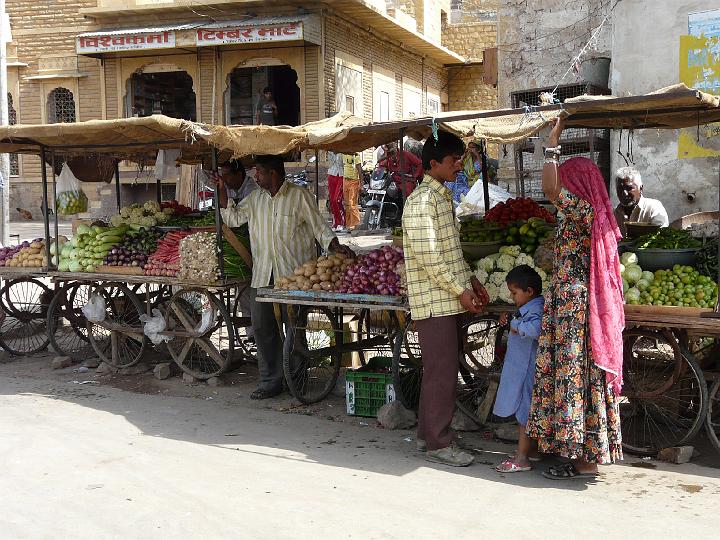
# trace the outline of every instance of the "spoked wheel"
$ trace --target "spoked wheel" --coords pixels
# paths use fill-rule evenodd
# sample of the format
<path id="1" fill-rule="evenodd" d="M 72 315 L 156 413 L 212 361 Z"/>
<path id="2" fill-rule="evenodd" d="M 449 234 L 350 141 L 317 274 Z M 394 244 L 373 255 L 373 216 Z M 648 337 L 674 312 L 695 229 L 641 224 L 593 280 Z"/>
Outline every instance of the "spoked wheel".
<path id="1" fill-rule="evenodd" d="M 681 445 L 692 439 L 698 432 L 707 415 L 708 399 L 707 386 L 699 366 L 690 354 L 683 355 L 675 338 L 668 332 L 656 332 L 638 329 L 626 331 L 624 335 L 624 386 L 620 404 L 623 445 L 628 452 L 643 455 L 653 455 L 663 448 Z"/>
<path id="2" fill-rule="evenodd" d="M 140 320 L 140 316 L 144 313 L 143 305 L 134 293 L 124 284 L 111 283 L 98 285 L 92 292 L 101 295 L 105 302 L 105 319 L 97 323 L 87 321 L 88 338 L 95 352 L 101 360 L 117 368 L 126 368 L 134 365 L 140 361 L 146 349 L 148 340 L 143 331 L 143 324 Z"/>
<path id="3" fill-rule="evenodd" d="M 357 323 L 357 340 L 367 344 L 357 353 L 362 366 L 364 366 L 374 357 L 392 358 L 394 352 L 393 349 L 394 340 L 401 326 L 397 316 L 394 311 L 372 311 L 364 308 L 360 313 Z"/>
<path id="4" fill-rule="evenodd" d="M 245 301 L 246 296 L 249 292 L 249 286 L 245 286 L 233 291 L 233 307 L 232 314 L 235 332 L 235 342 L 236 346 L 243 356 L 246 361 L 257 363 L 257 347 L 253 337 L 247 334 L 252 327 L 249 309 L 249 302 Z"/>
<path id="5" fill-rule="evenodd" d="M 82 311 L 82 307 L 86 305 L 93 291 L 100 291 L 93 285 L 82 283 L 71 283 L 57 290 L 48 309 L 47 324 L 48 335 L 52 349 L 60 355 L 67 356 L 76 361 L 84 360 L 95 355 L 89 338 L 87 321 Z"/>
<path id="6" fill-rule="evenodd" d="M 492 410 L 495 398 L 495 391 L 499 382 L 507 344 L 507 328 L 500 325 L 496 319 L 482 319 L 472 321 L 463 325 L 463 356 L 461 360 L 460 372 L 461 376 L 456 401 L 457 407 L 466 415 L 478 424 L 483 424 Z M 493 387 L 493 392 L 487 392 Z"/>
<path id="7" fill-rule="evenodd" d="M 329 309 L 318 307 L 303 307 L 299 308 L 295 324 L 289 324 L 284 344 L 283 367 L 285 379 L 292 395 L 304 404 L 312 404 L 324 399 L 335 387 L 339 373 L 342 354 L 336 352 L 335 347 L 343 343 L 343 335 L 337 318 Z"/>
<path id="8" fill-rule="evenodd" d="M 30 278 L 9 279 L 0 290 L 0 304 L 5 315 L 0 331 L 0 346 L 13 355 L 29 355 L 43 350 L 48 346 L 49 340 L 46 329 L 46 319 L 49 305 L 52 301 L 53 291 L 39 280 Z"/>
<path id="9" fill-rule="evenodd" d="M 706 418 L 706 430 L 708 437 L 716 449 L 720 452 L 720 379 L 716 379 L 709 393 L 708 404 L 708 410 Z"/>
<path id="10" fill-rule="evenodd" d="M 396 396 L 407 409 L 417 410 L 419 405 L 423 368 L 421 351 L 418 336 L 413 324 L 412 320 L 408 319 L 401 333 L 395 337 L 392 369 L 393 373 L 393 383 Z"/>
<path id="11" fill-rule="evenodd" d="M 235 340 L 231 317 L 221 299 L 206 290 L 199 288 L 190 288 L 176 292 L 164 307 L 166 331 L 172 339 L 166 343 L 173 359 L 183 371 L 198 379 L 204 380 L 220 375 L 230 367 L 233 356 Z"/>

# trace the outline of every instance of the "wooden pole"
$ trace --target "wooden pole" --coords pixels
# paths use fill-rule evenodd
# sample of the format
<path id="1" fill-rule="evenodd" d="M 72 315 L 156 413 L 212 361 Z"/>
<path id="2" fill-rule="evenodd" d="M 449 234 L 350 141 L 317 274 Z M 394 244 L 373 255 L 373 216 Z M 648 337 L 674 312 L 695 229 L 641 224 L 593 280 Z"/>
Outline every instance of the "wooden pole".
<path id="1" fill-rule="evenodd" d="M 489 189 L 489 180 L 487 162 L 487 146 L 486 141 L 483 141 L 481 148 L 481 164 L 482 176 L 483 188 L 484 202 L 485 214 L 490 210 Z"/>
<path id="2" fill-rule="evenodd" d="M 222 220 L 220 205 L 219 186 L 216 186 L 214 190 L 213 201 L 215 214 L 216 236 L 216 248 L 218 259 L 219 280 L 224 280 L 225 276 L 223 243 Z M 217 174 L 218 168 L 218 153 L 217 149 L 213 148 L 212 155 L 212 171 Z"/>
<path id="3" fill-rule="evenodd" d="M 45 147 L 41 147 L 41 168 L 42 190 L 42 198 L 44 211 L 43 214 L 45 237 L 45 250 L 48 267 L 51 267 L 50 238 L 49 213 L 48 194 L 47 172 L 46 153 Z"/>

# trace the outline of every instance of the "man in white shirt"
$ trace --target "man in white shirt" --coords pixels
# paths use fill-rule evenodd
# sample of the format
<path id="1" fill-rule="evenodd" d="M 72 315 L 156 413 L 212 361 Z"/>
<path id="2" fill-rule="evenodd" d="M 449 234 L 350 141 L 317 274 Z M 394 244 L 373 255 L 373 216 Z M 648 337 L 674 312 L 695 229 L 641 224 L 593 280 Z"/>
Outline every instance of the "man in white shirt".
<path id="1" fill-rule="evenodd" d="M 633 222 L 654 224 L 666 228 L 669 224 L 668 215 L 662 203 L 658 200 L 643 197 L 643 182 L 639 171 L 632 167 L 624 167 L 617 170 L 615 175 L 616 181 L 616 192 L 620 203 L 615 210 L 615 218 L 624 237 L 626 233 L 625 222 Z"/>
<path id="2" fill-rule="evenodd" d="M 220 204 L 221 208 L 227 208 L 230 200 L 232 200 L 234 205 L 238 203 L 259 187 L 255 180 L 247 177 L 246 171 L 242 163 L 237 160 L 230 160 L 221 164 L 218 171 L 225 189 L 221 189 L 219 193 Z M 213 181 L 216 183 L 217 179 Z"/>

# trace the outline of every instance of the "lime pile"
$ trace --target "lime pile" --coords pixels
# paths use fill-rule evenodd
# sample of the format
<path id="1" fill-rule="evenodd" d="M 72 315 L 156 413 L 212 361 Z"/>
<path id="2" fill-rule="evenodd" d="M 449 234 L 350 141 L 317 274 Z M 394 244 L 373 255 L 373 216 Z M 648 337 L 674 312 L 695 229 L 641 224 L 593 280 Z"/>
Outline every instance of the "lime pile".
<path id="1" fill-rule="evenodd" d="M 654 279 L 645 290 L 640 292 L 640 303 L 652 305 L 675 306 L 680 306 L 698 308 L 714 308 L 718 298 L 718 287 L 712 278 L 702 275 L 692 267 L 675 265 L 672 270 L 659 270 L 654 273 Z"/>

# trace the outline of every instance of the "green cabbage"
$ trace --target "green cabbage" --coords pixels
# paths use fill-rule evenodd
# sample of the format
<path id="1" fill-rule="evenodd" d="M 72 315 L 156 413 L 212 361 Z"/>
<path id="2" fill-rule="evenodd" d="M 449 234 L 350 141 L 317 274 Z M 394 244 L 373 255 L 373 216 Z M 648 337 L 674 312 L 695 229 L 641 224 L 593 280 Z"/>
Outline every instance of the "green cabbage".
<path id="1" fill-rule="evenodd" d="M 624 252 L 620 258 L 621 263 L 626 266 L 635 264 L 635 266 L 638 262 L 638 259 L 636 254 L 631 252 Z"/>
<path id="2" fill-rule="evenodd" d="M 625 296 L 627 303 L 635 303 L 639 302 L 641 294 L 640 290 L 634 287 L 631 287 L 626 291 Z"/>
<path id="3" fill-rule="evenodd" d="M 642 270 L 639 266 L 635 265 L 626 266 L 625 272 L 623 277 L 628 281 L 631 285 L 634 284 L 642 278 Z"/>

